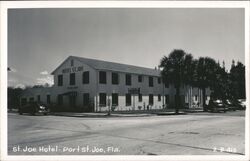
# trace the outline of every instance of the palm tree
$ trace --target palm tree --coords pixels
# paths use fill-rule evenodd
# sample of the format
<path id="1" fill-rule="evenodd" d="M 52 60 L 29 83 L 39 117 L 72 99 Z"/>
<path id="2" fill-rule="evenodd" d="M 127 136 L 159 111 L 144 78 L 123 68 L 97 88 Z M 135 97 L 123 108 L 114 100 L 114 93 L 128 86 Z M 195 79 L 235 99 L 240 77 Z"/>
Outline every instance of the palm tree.
<path id="1" fill-rule="evenodd" d="M 191 54 L 187 54 L 185 51 L 177 49 L 175 49 L 170 53 L 168 57 L 166 56 L 163 57 L 160 62 L 160 67 L 163 68 L 161 72 L 162 77 L 165 82 L 165 83 L 169 83 L 174 85 L 176 87 L 176 91 L 175 110 L 176 114 L 178 114 L 179 110 L 180 102 L 180 86 L 184 84 L 191 84 L 192 80 L 194 64 L 193 66 L 193 57 Z"/>
<path id="2" fill-rule="evenodd" d="M 202 90 L 202 100 L 203 108 L 205 111 L 205 105 L 206 97 L 206 88 L 213 86 L 216 80 L 216 73 L 217 65 L 215 60 L 209 57 L 200 57 L 197 62 L 196 67 L 194 79 L 195 81 L 195 85 Z"/>

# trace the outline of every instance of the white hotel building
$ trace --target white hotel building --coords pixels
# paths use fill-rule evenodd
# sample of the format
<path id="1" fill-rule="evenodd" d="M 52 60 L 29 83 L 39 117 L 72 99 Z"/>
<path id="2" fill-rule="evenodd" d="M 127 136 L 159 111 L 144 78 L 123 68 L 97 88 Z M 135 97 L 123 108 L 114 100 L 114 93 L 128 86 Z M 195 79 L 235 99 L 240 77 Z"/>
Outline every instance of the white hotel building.
<path id="1" fill-rule="evenodd" d="M 73 56 L 69 56 L 64 62 L 55 69 L 52 73 L 54 77 L 54 84 L 52 87 L 44 88 L 34 88 L 26 89 L 22 95 L 20 103 L 24 104 L 30 101 L 39 101 L 48 104 L 58 105 L 58 108 L 63 107 L 83 109 L 81 111 L 89 111 L 96 112 L 109 110 L 109 107 L 116 111 L 161 109 L 174 107 L 176 90 L 173 85 L 164 84 L 161 79 L 160 74 L 160 70 L 116 63 Z M 200 89 L 187 86 L 182 86 L 180 91 L 182 104 L 189 108 L 203 107 L 202 102 L 202 93 Z M 206 93 L 206 102 L 208 102 L 211 91 L 207 88 Z"/>

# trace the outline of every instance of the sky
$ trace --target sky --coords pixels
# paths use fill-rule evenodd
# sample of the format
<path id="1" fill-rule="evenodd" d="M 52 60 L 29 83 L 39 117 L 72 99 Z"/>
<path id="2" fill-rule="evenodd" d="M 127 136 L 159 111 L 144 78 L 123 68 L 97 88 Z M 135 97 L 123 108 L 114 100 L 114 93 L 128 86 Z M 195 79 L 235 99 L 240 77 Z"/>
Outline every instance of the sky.
<path id="1" fill-rule="evenodd" d="M 66 59 L 70 55 L 109 61 L 152 68 L 159 65 L 160 59 L 168 54 L 175 49 L 182 49 L 191 54 L 196 58 L 208 56 L 213 58 L 217 61 L 225 61 L 226 68 L 230 69 L 232 60 L 239 61 L 245 64 L 244 49 L 244 9 L 228 8 L 213 9 L 211 8 L 204 9 L 180 8 L 154 8 L 140 9 L 120 8 L 78 9 L 49 9 L 44 8 L 42 9 L 9 9 L 8 14 L 8 66 L 12 71 L 8 72 L 8 86 L 19 87 L 48 83 L 53 85 L 53 77 L 49 74 Z"/>

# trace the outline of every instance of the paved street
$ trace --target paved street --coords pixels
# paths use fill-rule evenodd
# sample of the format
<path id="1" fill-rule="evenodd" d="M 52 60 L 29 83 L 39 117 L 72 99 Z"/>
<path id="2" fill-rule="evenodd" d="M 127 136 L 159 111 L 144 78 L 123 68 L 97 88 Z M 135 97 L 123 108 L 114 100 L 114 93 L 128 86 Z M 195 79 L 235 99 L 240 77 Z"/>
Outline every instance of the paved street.
<path id="1" fill-rule="evenodd" d="M 143 117 L 101 117 L 97 118 L 53 116 L 40 116 L 20 115 L 13 113 L 8 113 L 8 152 L 12 155 L 18 155 L 22 154 L 27 155 L 67 154 L 88 155 L 133 155 L 131 154 L 140 155 L 196 155 L 203 154 L 220 155 L 231 154 L 240 155 L 244 154 L 244 130 L 245 124 L 244 111 L 231 112 L 215 114 L 205 113 L 190 113 L 186 115 L 179 115 L 157 116 L 155 115 Z"/>

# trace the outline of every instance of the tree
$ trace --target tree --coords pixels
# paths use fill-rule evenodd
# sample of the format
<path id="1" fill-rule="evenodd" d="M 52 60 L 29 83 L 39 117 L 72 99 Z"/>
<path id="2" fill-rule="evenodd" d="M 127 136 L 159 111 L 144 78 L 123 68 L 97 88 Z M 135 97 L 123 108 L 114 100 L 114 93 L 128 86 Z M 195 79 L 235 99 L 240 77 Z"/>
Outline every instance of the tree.
<path id="1" fill-rule="evenodd" d="M 172 84 L 176 87 L 176 91 L 175 110 L 176 114 L 178 114 L 179 110 L 180 102 L 180 89 L 181 85 L 186 84 L 191 84 L 192 80 L 194 64 L 193 66 L 193 57 L 191 54 L 187 54 L 185 51 L 177 49 L 175 49 L 170 53 L 168 57 L 166 56 L 165 56 L 161 59 L 160 64 L 159 66 L 164 69 L 161 72 L 162 77 L 164 81 L 164 83 L 168 83 Z"/>
<path id="2" fill-rule="evenodd" d="M 196 68 L 194 76 L 195 84 L 196 86 L 202 90 L 202 98 L 203 96 L 202 102 L 204 110 L 205 110 L 205 106 L 206 96 L 205 98 L 206 92 L 206 88 L 213 86 L 213 85 L 216 81 L 215 82 L 216 75 L 215 77 L 215 72 L 217 68 L 216 67 L 217 65 L 215 60 L 209 57 L 200 57 L 197 62 L 196 64 Z"/>
<path id="3" fill-rule="evenodd" d="M 23 91 L 23 89 L 22 88 L 18 88 L 8 87 L 8 92 L 7 90 L 8 96 L 8 109 L 17 108 L 18 108 L 20 104 L 19 102 L 21 94 Z"/>
<path id="4" fill-rule="evenodd" d="M 236 66 L 234 61 L 235 60 L 233 60 L 229 75 L 229 78 L 231 82 L 231 91 L 232 99 L 244 99 L 246 98 L 245 87 L 245 67 L 241 62 L 237 62 L 237 64 Z"/>
<path id="5" fill-rule="evenodd" d="M 213 86 L 212 86 L 214 93 L 215 100 L 216 99 L 225 100 L 229 98 L 230 96 L 229 88 L 228 73 L 226 72 L 224 63 L 222 64 L 222 68 L 219 63 L 218 63 L 216 67 L 215 75 L 216 73 L 215 82 Z"/>

